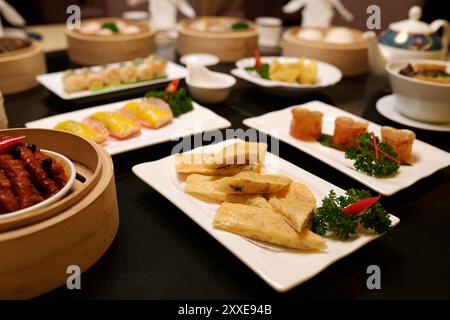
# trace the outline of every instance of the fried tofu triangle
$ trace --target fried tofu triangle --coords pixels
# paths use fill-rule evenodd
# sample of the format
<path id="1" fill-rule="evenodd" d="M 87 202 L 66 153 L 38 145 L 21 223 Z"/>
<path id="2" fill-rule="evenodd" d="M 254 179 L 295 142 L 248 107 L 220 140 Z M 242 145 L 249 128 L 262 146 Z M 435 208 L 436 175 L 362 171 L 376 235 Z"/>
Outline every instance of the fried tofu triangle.
<path id="1" fill-rule="evenodd" d="M 268 202 L 276 212 L 285 217 L 288 222 L 295 230 L 300 232 L 306 227 L 309 222 L 309 219 L 316 206 L 316 199 L 310 190 L 303 184 L 295 182 L 288 187 L 268 196 Z"/>
<path id="2" fill-rule="evenodd" d="M 319 250 L 325 249 L 326 245 L 323 239 L 308 229 L 304 229 L 302 232 L 298 233 L 286 222 L 282 216 L 269 209 L 239 204 L 229 203 L 223 203 L 219 209 L 213 222 L 213 227 L 230 232 L 252 239 L 266 242 L 294 249 Z"/>
<path id="3" fill-rule="evenodd" d="M 254 164 L 258 163 L 262 164 L 264 161 L 268 145 L 266 143 L 248 142 L 238 142 L 228 146 L 224 148 L 215 155 L 215 159 L 214 161 L 218 164 Z"/>
<path id="4" fill-rule="evenodd" d="M 236 194 L 245 193 L 272 193 L 280 190 L 288 186 L 292 181 L 290 178 L 278 175 L 264 175 L 253 172 L 242 172 L 232 177 L 226 177 L 215 183 L 216 190 L 226 193 L 238 193 Z"/>
<path id="5" fill-rule="evenodd" d="M 192 174 L 187 177 L 185 186 L 184 191 L 185 192 L 202 200 L 211 200 L 215 201 L 220 202 L 224 201 L 226 194 L 222 192 L 216 190 L 214 186 L 214 181 L 220 179 L 220 177 L 213 176 L 209 176 L 197 174 Z"/>
<path id="6" fill-rule="evenodd" d="M 229 165 L 225 164 L 221 166 L 212 167 L 209 163 L 195 162 L 197 161 L 190 162 L 189 160 L 191 157 L 188 157 L 182 154 L 177 154 L 176 159 L 176 172 L 183 174 L 191 174 L 195 173 L 199 174 L 219 176 L 232 176 L 244 171 L 261 172 L 261 164 L 241 165 Z M 192 157 L 193 160 L 196 158 Z"/>

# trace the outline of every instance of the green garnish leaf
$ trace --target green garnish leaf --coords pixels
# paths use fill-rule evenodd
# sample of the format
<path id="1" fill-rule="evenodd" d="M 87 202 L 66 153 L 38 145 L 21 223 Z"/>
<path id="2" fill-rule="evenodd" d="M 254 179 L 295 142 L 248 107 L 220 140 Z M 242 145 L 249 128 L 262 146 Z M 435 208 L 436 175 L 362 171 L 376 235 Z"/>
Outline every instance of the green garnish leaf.
<path id="1" fill-rule="evenodd" d="M 231 28 L 235 30 L 239 30 L 248 29 L 249 27 L 247 23 L 243 22 L 236 22 L 238 23 L 234 23 Z"/>
<path id="2" fill-rule="evenodd" d="M 258 68 L 254 67 L 256 66 L 250 67 L 246 67 L 245 70 L 249 72 L 251 72 L 256 71 L 262 79 L 270 80 L 269 73 L 270 65 L 266 63 L 264 63 Z"/>
<path id="3" fill-rule="evenodd" d="M 106 22 L 102 24 L 102 29 L 109 29 L 114 33 L 118 33 L 119 31 L 118 27 L 117 27 L 116 23 L 112 22 Z"/>
<path id="4" fill-rule="evenodd" d="M 399 162 L 392 159 L 397 159 L 397 155 L 389 144 L 382 142 L 376 137 L 376 142 L 378 150 L 378 160 L 377 160 L 372 136 L 368 133 L 364 133 L 358 138 L 357 143 L 358 147 L 356 148 L 352 147 L 345 152 L 345 157 L 354 161 L 355 159 L 354 166 L 357 170 L 364 172 L 369 175 L 377 177 L 386 177 L 395 174 L 398 170 L 400 166 Z"/>
<path id="5" fill-rule="evenodd" d="M 327 147 L 333 147 L 332 142 L 332 136 L 327 134 L 322 134 L 320 138 L 317 141 L 323 145 Z"/>
<path id="6" fill-rule="evenodd" d="M 357 201 L 371 196 L 370 192 L 366 190 L 350 189 L 343 195 L 338 198 L 333 189 L 329 193 L 322 201 L 322 206 L 317 208 L 311 219 L 311 231 L 324 236 L 328 230 L 335 233 L 338 238 L 344 240 L 350 239 L 356 232 L 357 226 L 360 225 L 367 229 L 371 229 L 377 233 L 382 234 L 389 230 L 391 223 L 388 213 L 379 202 L 370 207 L 362 215 L 347 215 L 343 213 L 343 208 Z"/>
<path id="7" fill-rule="evenodd" d="M 145 94 L 145 97 L 154 97 L 162 99 L 168 103 L 172 111 L 174 117 L 178 117 L 180 115 L 193 110 L 192 100 L 187 94 L 185 88 L 180 88 L 175 92 L 167 92 L 155 90 L 150 91 Z"/>

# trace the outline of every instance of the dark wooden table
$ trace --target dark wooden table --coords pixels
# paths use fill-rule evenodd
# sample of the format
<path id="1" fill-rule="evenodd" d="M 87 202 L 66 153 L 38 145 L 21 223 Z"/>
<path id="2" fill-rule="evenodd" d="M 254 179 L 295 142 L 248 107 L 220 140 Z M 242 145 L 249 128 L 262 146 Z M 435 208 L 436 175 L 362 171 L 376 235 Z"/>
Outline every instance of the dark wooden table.
<path id="1" fill-rule="evenodd" d="M 91 299 L 95 298 L 130 299 L 244 299 L 250 298 L 277 299 L 305 299 L 318 298 L 357 299 L 450 298 L 450 168 L 441 171 L 390 197 L 381 199 L 386 208 L 401 219 L 401 223 L 389 233 L 329 267 L 317 276 L 287 293 L 280 294 L 275 291 L 166 199 L 134 176 L 131 171 L 132 165 L 168 156 L 176 142 L 170 142 L 112 157 L 115 167 L 117 194 L 120 213 L 120 227 L 113 244 L 102 258 L 82 276 L 82 289 L 69 291 L 64 286 L 40 297 L 44 299 Z M 320 92 L 296 98 L 280 98 L 267 95 L 241 81 L 237 83 L 228 102 L 210 108 L 229 120 L 234 128 L 240 128 L 245 118 L 316 99 L 332 104 L 377 123 L 385 125 L 401 126 L 382 117 L 375 109 L 376 100 L 389 92 L 380 81 L 367 75 L 342 80 L 338 85 Z M 148 87 L 75 102 L 63 101 L 42 87 L 30 91 L 5 97 L 11 127 L 23 126 L 27 121 L 91 106 L 142 96 Z M 282 142 L 279 156 L 342 188 L 365 187 L 331 167 Z M 419 139 L 448 151 L 450 147 L 450 133 L 436 133 L 413 129 Z M 65 51 L 46 55 L 49 72 L 64 70 L 71 66 Z M 367 275 L 366 270 L 369 265 L 378 265 L 381 269 L 381 290 L 368 290 L 366 286 Z M 218 65 L 214 69 L 227 72 L 233 65 Z"/>

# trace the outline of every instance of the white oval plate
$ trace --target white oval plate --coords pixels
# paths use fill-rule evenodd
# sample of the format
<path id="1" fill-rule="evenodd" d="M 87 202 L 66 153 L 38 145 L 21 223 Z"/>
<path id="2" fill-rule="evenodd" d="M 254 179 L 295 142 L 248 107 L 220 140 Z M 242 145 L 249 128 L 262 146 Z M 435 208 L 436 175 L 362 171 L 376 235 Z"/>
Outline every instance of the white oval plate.
<path id="1" fill-rule="evenodd" d="M 422 122 L 408 118 L 402 114 L 398 111 L 395 105 L 395 98 L 394 94 L 393 94 L 382 97 L 376 103 L 376 108 L 379 113 L 386 118 L 401 124 L 416 128 L 433 131 L 450 132 L 450 123 L 442 124 L 438 124 Z"/>
<path id="2" fill-rule="evenodd" d="M 244 58 L 236 62 L 237 68 L 230 71 L 234 75 L 261 87 L 269 89 L 275 89 L 271 91 L 282 93 L 295 93 L 311 91 L 327 87 L 334 85 L 340 81 L 342 77 L 341 71 L 336 67 L 330 64 L 321 61 L 317 61 L 318 67 L 318 82 L 315 84 L 302 84 L 268 80 L 262 78 L 254 72 L 249 72 L 245 70 L 245 68 L 254 66 L 255 62 L 255 58 Z M 269 57 L 261 57 L 261 63 L 270 63 L 275 60 L 278 60 L 282 63 L 290 63 L 295 61 L 299 58 L 293 57 L 286 57 L 273 56 Z"/>
<path id="3" fill-rule="evenodd" d="M 64 165 L 68 170 L 69 176 L 67 180 L 66 184 L 62 189 L 52 196 L 47 199 L 32 206 L 23 209 L 8 213 L 0 214 L 0 220 L 26 213 L 49 205 L 54 203 L 63 197 L 71 188 L 74 182 L 76 174 L 76 170 L 74 165 L 68 158 L 61 154 L 52 151 L 41 149 L 42 152 L 46 154 L 51 156 L 52 158 L 56 158 L 62 161 Z"/>

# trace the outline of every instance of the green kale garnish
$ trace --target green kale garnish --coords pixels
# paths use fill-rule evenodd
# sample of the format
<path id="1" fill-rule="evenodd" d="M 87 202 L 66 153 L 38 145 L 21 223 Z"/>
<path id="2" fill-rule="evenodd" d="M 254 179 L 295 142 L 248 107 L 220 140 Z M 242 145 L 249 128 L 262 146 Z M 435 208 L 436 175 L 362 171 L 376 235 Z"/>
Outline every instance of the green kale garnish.
<path id="1" fill-rule="evenodd" d="M 344 156 L 349 159 L 355 160 L 354 167 L 358 170 L 366 173 L 369 175 L 377 177 L 385 177 L 396 173 L 400 166 L 400 162 L 396 159 L 397 155 L 389 144 L 382 142 L 376 137 L 375 138 L 378 151 L 378 159 L 376 159 L 376 152 L 373 143 L 373 139 L 370 133 L 364 133 L 357 139 L 357 148 L 353 147 L 347 150 Z"/>
<path id="2" fill-rule="evenodd" d="M 338 238 L 345 240 L 350 238 L 355 234 L 357 226 L 360 225 L 365 228 L 374 230 L 378 234 L 385 233 L 390 228 L 391 222 L 389 218 L 389 214 L 379 202 L 376 203 L 359 215 L 352 215 L 344 214 L 343 209 L 347 206 L 357 201 L 371 196 L 370 192 L 366 190 L 349 189 L 344 196 L 337 197 L 336 193 L 332 189 L 329 193 L 322 201 L 322 206 L 317 208 L 311 220 L 311 230 L 320 235 L 324 235 L 329 230 L 335 233 Z"/>
<path id="3" fill-rule="evenodd" d="M 144 97 L 154 97 L 162 99 L 168 103 L 172 111 L 174 117 L 178 117 L 180 115 L 193 110 L 192 100 L 187 94 L 185 88 L 181 88 L 174 92 L 167 92 L 154 90 L 146 93 Z"/>
<path id="4" fill-rule="evenodd" d="M 234 23 L 231 28 L 235 30 L 239 30 L 248 29 L 249 27 L 247 23 L 243 22 L 236 22 L 238 23 Z"/>
<path id="5" fill-rule="evenodd" d="M 256 71 L 262 79 L 270 80 L 269 72 L 270 66 L 269 64 L 265 63 L 263 63 L 258 69 L 256 66 L 250 67 L 246 67 L 245 70 L 249 72 Z"/>
<path id="6" fill-rule="evenodd" d="M 117 27 L 116 23 L 112 22 L 106 22 L 102 24 L 102 29 L 109 29 L 114 33 L 118 33 L 119 31 L 118 27 Z"/>

